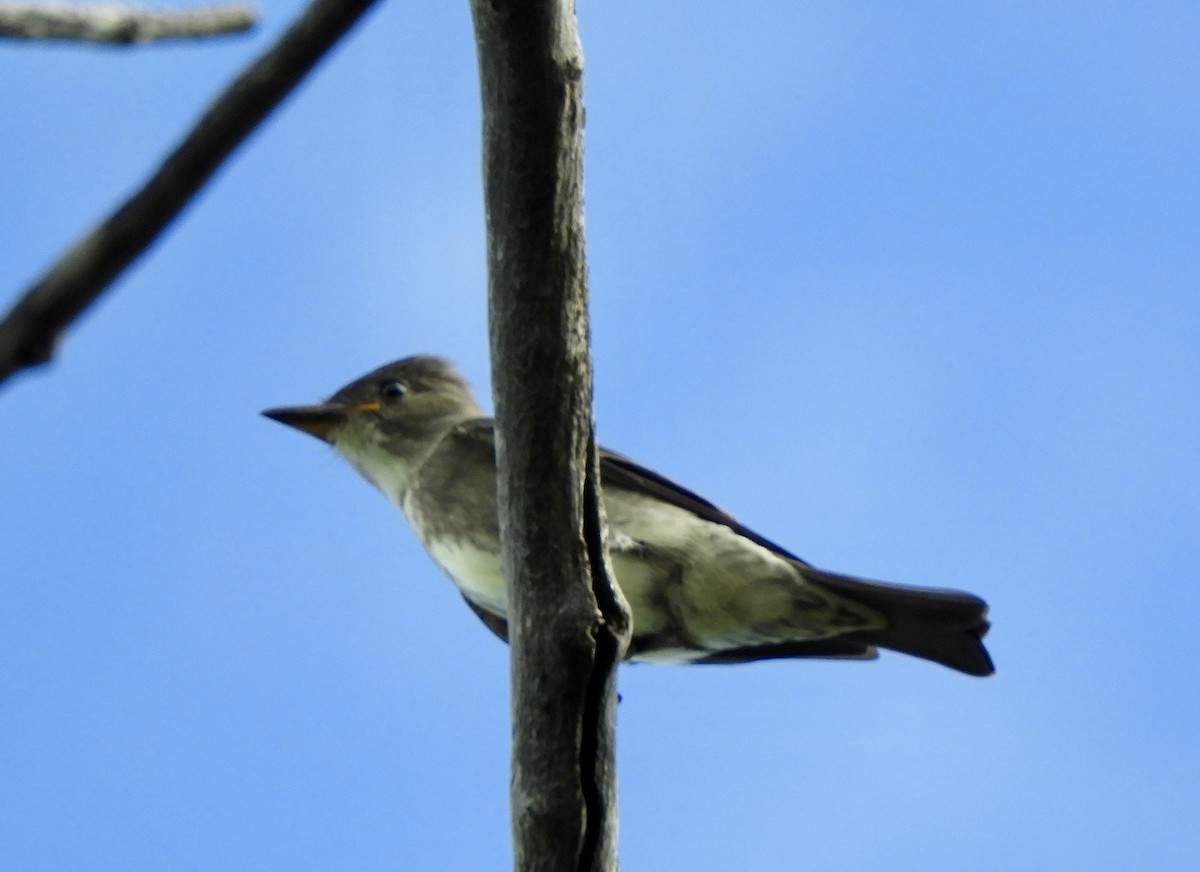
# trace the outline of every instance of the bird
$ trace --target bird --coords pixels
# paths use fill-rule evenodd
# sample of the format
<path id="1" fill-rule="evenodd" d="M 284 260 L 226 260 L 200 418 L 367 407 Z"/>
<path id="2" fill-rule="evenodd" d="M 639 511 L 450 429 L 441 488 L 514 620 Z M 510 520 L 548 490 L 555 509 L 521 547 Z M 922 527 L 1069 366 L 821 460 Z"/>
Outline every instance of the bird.
<path id="1" fill-rule="evenodd" d="M 995 668 L 982 640 L 989 627 L 986 601 L 966 592 L 875 582 L 818 569 L 754 531 L 691 490 L 625 456 L 599 449 L 601 492 L 608 523 L 608 548 L 613 575 L 631 608 L 632 632 L 627 661 L 667 664 L 729 664 L 784 658 L 876 659 L 880 648 L 922 658 L 972 676 L 990 676 Z M 323 440 L 399 509 L 434 562 L 447 574 L 474 613 L 501 639 L 507 641 L 507 594 L 501 567 L 494 428 L 451 361 L 432 355 L 416 355 L 387 364 L 347 384 L 321 404 L 267 409 L 264 416 Z"/>

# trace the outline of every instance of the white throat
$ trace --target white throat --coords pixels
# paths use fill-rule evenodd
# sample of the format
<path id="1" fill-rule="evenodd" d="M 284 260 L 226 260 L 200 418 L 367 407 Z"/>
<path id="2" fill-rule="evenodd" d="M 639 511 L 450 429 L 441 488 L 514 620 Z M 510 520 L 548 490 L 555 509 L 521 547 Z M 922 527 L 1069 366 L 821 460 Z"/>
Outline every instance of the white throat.
<path id="1" fill-rule="evenodd" d="M 369 482 L 377 488 L 402 511 L 405 496 L 420 466 L 414 468 L 413 464 L 388 452 L 381 444 L 353 438 L 340 438 L 334 443 L 335 450 Z"/>

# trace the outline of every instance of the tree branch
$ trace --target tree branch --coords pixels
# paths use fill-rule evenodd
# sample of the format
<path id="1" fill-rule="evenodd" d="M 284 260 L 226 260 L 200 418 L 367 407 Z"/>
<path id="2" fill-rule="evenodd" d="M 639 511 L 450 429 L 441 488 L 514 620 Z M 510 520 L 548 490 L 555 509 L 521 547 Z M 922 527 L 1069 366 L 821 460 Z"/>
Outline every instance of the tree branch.
<path id="1" fill-rule="evenodd" d="M 571 0 L 472 0 L 484 107 L 484 157 L 490 290 L 489 301 L 493 388 L 496 407 L 503 563 L 508 589 L 513 696 L 512 805 L 515 865 L 522 872 L 559 872 L 570 869 L 605 872 L 616 870 L 615 669 L 629 641 L 629 611 L 607 568 L 593 426 L 582 205 L 582 59 Z"/>
<path id="2" fill-rule="evenodd" d="M 0 383 L 19 370 L 50 361 L 63 331 L 80 316 L 137 257 L 144 253 L 229 156 L 290 93 L 304 77 L 373 4 L 376 0 L 315 0 L 269 50 L 247 67 L 208 108 L 197 124 L 148 181 L 101 224 L 78 240 L 20 300 L 0 323 Z"/>
<path id="3" fill-rule="evenodd" d="M 179 11 L 155 11 L 115 5 L 76 6 L 0 3 L 0 36 L 14 39 L 79 41 L 120 45 L 128 45 L 156 41 L 205 38 L 243 32 L 257 24 L 257 15 L 251 7 L 242 3 Z"/>

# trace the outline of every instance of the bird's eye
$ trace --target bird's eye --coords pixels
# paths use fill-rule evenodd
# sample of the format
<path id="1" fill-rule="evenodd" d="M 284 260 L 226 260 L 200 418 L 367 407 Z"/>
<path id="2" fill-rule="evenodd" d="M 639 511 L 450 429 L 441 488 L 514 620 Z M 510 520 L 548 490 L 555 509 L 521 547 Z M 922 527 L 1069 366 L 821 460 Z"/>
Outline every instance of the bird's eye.
<path id="1" fill-rule="evenodd" d="M 386 399 L 393 400 L 402 398 L 407 392 L 407 388 L 400 381 L 390 381 L 382 384 L 380 388 L 380 395 Z"/>

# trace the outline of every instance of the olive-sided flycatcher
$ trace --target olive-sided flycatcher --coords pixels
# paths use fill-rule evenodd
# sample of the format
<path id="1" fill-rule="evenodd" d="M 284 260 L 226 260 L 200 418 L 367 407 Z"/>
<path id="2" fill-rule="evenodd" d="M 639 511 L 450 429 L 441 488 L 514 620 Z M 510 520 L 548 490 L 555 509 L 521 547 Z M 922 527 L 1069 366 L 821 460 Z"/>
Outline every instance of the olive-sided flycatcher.
<path id="1" fill-rule="evenodd" d="M 609 527 L 609 552 L 614 575 L 631 607 L 633 631 L 628 660 L 665 663 L 728 663 L 786 657 L 875 658 L 877 646 L 924 658 L 972 675 L 990 675 L 994 668 L 981 640 L 988 628 L 986 602 L 968 593 L 869 582 L 819 570 L 751 530 L 695 493 L 618 454 L 600 451 L 602 493 Z M 326 441 L 400 509 L 435 562 L 447 573 L 475 613 L 502 638 L 507 639 L 507 596 L 501 571 L 493 423 L 484 417 L 469 388 L 449 362 L 432 356 L 415 356 L 382 367 L 345 386 L 323 404 L 269 410 L 263 414 Z"/>

